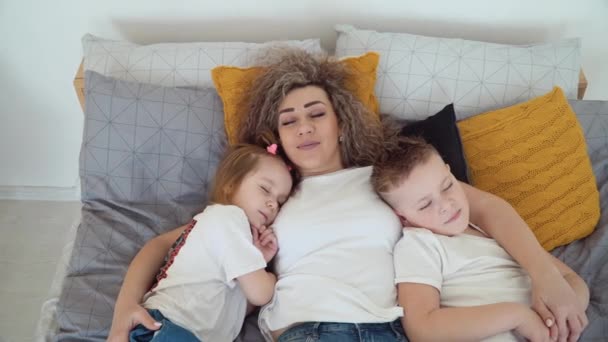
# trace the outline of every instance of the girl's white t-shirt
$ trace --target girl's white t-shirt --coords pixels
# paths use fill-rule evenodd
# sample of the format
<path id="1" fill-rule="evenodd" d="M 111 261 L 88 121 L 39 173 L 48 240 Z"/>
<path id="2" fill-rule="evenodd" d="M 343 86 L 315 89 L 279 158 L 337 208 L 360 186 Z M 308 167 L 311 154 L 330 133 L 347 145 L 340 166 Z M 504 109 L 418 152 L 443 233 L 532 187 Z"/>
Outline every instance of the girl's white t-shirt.
<path id="1" fill-rule="evenodd" d="M 283 207 L 273 225 L 280 249 L 274 260 L 275 270 L 278 277 L 273 300 L 261 310 L 259 318 L 260 327 L 265 337 L 270 340 L 270 331 L 275 331 L 299 322 L 323 321 L 328 322 L 372 323 L 392 321 L 403 315 L 403 311 L 397 304 L 394 280 L 393 249 L 401 234 L 401 222 L 388 205 L 384 203 L 374 191 L 370 182 L 372 167 L 362 167 L 342 170 L 334 173 L 304 178 L 296 191 Z"/>
<path id="2" fill-rule="evenodd" d="M 194 217 L 195 223 L 191 230 L 183 235 L 185 241 L 181 247 L 176 245 L 167 266 L 162 269 L 160 282 L 144 296 L 144 307 L 148 309 L 158 309 L 167 319 L 193 332 L 201 341 L 233 341 L 241 330 L 246 312 L 247 301 L 235 278 L 266 267 L 266 263 L 260 251 L 253 245 L 249 222 L 243 210 L 236 206 L 218 205 L 210 205 L 201 213 Z"/>

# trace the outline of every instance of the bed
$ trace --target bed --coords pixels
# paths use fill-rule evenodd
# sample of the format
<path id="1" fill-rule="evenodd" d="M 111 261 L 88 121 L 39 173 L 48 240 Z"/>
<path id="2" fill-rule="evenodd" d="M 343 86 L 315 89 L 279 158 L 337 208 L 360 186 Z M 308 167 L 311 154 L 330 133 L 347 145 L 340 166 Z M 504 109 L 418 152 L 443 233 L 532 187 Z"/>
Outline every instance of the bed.
<path id="1" fill-rule="evenodd" d="M 48 299 L 43 306 L 36 334 L 38 340 L 74 341 L 79 340 L 103 341 L 108 332 L 115 298 L 130 260 L 146 241 L 154 236 L 186 222 L 204 206 L 209 183 L 222 151 L 226 145 L 221 102 L 207 74 L 213 66 L 224 64 L 247 66 L 254 60 L 253 51 L 267 47 L 263 44 L 235 43 L 190 43 L 143 46 L 86 35 L 83 39 L 85 57 L 73 82 L 86 118 L 85 129 L 80 161 L 83 209 L 81 218 L 71 229 Z M 588 313 L 590 323 L 581 341 L 608 341 L 608 195 L 608 101 L 582 101 L 587 84 L 578 56 L 578 68 L 567 67 L 559 71 L 572 106 L 582 126 L 600 197 L 601 217 L 592 235 L 552 250 L 553 254 L 568 264 L 584 278 L 592 291 Z M 421 111 L 420 100 L 411 100 L 395 116 L 421 120 L 438 107 L 454 101 L 460 113 L 476 113 L 514 103 L 544 92 L 555 84 L 543 85 L 546 80 L 534 80 L 539 87 L 523 95 L 507 97 L 507 89 L 518 86 L 506 84 L 502 103 L 484 103 L 482 90 L 474 103 L 466 99 L 442 98 L 424 104 L 428 114 Z M 340 27 L 336 54 L 349 55 L 379 48 L 373 45 L 355 46 L 346 36 L 355 32 L 353 27 Z M 261 341 L 255 317 L 249 316 L 239 341 Z M 169 53 L 176 62 L 173 66 L 158 66 L 152 71 L 141 65 L 157 63 L 164 52 Z M 293 45 L 311 51 L 321 51 L 319 41 L 289 41 Z M 204 51 L 211 62 L 203 68 L 200 54 L 196 67 L 188 58 L 195 51 Z M 397 108 L 389 105 L 390 93 L 378 93 L 381 111 Z M 146 117 L 131 116 L 129 108 L 135 103 L 146 111 Z M 464 46 L 479 46 L 479 42 L 449 41 Z M 484 50 L 505 49 L 505 46 L 483 45 Z M 426 37 L 416 37 L 415 42 L 426 41 Z M 533 53 L 536 47 L 524 47 Z M 408 117 L 408 110 L 416 113 Z M 124 63 L 119 60 L 128 55 Z"/>

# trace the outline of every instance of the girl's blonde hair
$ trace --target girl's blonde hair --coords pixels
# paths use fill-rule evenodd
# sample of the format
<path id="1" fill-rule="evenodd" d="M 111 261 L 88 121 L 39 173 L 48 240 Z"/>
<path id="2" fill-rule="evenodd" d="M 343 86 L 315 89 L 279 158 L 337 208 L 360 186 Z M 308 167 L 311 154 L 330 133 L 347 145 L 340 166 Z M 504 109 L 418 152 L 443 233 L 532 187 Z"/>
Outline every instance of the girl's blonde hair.
<path id="1" fill-rule="evenodd" d="M 264 71 L 253 83 L 245 98 L 243 106 L 247 111 L 246 119 L 242 122 L 239 131 L 239 141 L 247 143 L 256 143 L 260 134 L 267 134 L 272 141 L 279 142 L 278 127 L 278 112 L 279 106 L 288 93 L 292 90 L 308 86 L 317 86 L 326 92 L 337 116 L 342 138 L 340 149 L 342 161 L 345 167 L 362 166 L 372 165 L 378 154 L 383 148 L 383 134 L 382 125 L 377 115 L 371 112 L 346 89 L 345 83 L 348 77 L 357 77 L 344 64 L 333 58 L 323 55 L 312 55 L 302 50 L 288 49 L 270 51 L 264 58 L 275 62 L 265 67 Z"/>
<path id="2" fill-rule="evenodd" d="M 250 144 L 237 144 L 229 149 L 217 168 L 211 191 L 210 202 L 214 203 L 227 205 L 232 204 L 232 200 L 235 193 L 247 175 L 257 168 L 261 156 L 276 158 L 284 163 L 284 160 L 278 152 L 276 155 L 271 154 L 263 147 Z"/>

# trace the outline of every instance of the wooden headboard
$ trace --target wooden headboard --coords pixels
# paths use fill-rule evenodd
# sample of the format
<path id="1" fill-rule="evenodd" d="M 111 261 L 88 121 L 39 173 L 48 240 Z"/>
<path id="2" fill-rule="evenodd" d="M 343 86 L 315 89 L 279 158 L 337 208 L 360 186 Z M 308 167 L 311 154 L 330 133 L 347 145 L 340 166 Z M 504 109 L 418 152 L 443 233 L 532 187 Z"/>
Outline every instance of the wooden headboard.
<path id="1" fill-rule="evenodd" d="M 85 94 L 84 87 L 85 89 L 84 78 L 84 73 L 83 66 L 84 62 L 81 63 L 75 76 L 73 83 L 81 106 L 84 112 L 85 100 Z M 577 99 L 581 100 L 584 96 L 587 86 L 587 80 L 584 73 L 582 69 L 580 70 L 579 77 L 578 90 Z"/>

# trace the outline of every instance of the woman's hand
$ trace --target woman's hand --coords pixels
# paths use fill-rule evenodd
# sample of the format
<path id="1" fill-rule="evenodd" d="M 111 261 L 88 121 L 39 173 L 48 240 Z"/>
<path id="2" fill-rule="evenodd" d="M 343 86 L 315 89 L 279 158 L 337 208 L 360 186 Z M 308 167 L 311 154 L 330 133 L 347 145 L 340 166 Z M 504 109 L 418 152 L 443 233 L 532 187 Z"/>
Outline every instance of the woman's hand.
<path id="1" fill-rule="evenodd" d="M 132 261 L 127 272 L 116 301 L 112 325 L 108 339 L 108 341 L 117 342 L 127 342 L 129 333 L 137 324 L 141 324 L 151 330 L 159 330 L 160 324 L 156 326 L 156 323 L 144 308 L 139 304 L 142 300 L 144 295 L 151 286 L 158 271 L 164 263 L 164 259 L 172 245 L 176 240 L 185 230 L 190 225 L 187 224 L 160 235 L 148 241 L 144 246 L 136 255 Z"/>
<path id="2" fill-rule="evenodd" d="M 161 323 L 155 321 L 141 305 L 137 303 L 133 303 L 121 305 L 117 303 L 114 313 L 111 329 L 108 338 L 107 342 L 124 342 L 129 341 L 129 332 L 139 324 L 143 325 L 150 330 L 157 330 L 161 327 Z"/>
<path id="3" fill-rule="evenodd" d="M 560 342 L 567 342 L 577 341 L 582 331 L 586 326 L 588 321 L 584 309 L 581 304 L 573 289 L 558 272 L 548 272 L 540 278 L 532 279 L 532 307 L 551 330 L 551 337 Z"/>
<path id="4" fill-rule="evenodd" d="M 273 231 L 272 227 L 261 226 L 260 228 L 252 227 L 253 242 L 255 247 L 263 254 L 266 263 L 270 262 L 276 254 L 278 250 L 278 244 L 276 236 Z"/>

